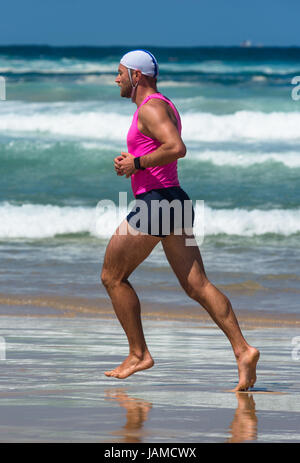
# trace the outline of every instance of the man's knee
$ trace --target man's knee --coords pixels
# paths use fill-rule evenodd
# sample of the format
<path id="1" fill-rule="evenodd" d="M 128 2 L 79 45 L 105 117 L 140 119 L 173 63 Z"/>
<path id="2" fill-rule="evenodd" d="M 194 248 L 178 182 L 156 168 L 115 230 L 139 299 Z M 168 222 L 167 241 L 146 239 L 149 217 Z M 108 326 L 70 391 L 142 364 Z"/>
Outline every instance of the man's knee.
<path id="1" fill-rule="evenodd" d="M 198 279 L 188 279 L 184 286 L 184 289 L 188 296 L 198 302 L 204 301 L 206 299 L 207 291 L 208 288 L 210 284 L 209 280 L 205 278 L 200 278 Z"/>
<path id="2" fill-rule="evenodd" d="M 113 283 L 113 278 L 111 273 L 108 269 L 104 268 L 103 267 L 100 278 L 103 285 L 107 288 L 109 288 Z"/>
<path id="3" fill-rule="evenodd" d="M 103 267 L 101 274 L 101 281 L 103 285 L 104 285 L 106 289 L 110 289 L 119 284 L 122 280 L 123 279 L 119 276 L 117 276 L 107 268 Z"/>

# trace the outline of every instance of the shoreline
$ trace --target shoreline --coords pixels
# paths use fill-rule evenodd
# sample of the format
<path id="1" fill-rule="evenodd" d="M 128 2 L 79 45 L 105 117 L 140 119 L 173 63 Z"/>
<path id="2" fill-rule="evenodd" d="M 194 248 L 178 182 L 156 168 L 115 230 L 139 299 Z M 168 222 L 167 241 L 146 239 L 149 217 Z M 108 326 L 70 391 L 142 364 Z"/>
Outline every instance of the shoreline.
<path id="1" fill-rule="evenodd" d="M 55 318 L 104 318 L 115 319 L 116 317 L 109 300 L 101 298 L 95 299 L 91 299 L 76 297 L 44 295 L 36 296 L 4 294 L 0 292 L 0 317 L 42 317 Z M 215 324 L 203 308 L 196 305 L 174 306 L 170 309 L 170 305 L 165 303 L 155 303 L 151 304 L 141 301 L 142 313 L 142 318 L 152 320 L 167 321 L 199 322 L 204 324 L 208 327 L 215 327 Z M 283 314 L 274 311 L 270 312 L 259 310 L 241 310 L 234 308 L 234 311 L 242 328 L 254 329 L 263 328 L 300 327 L 300 315 L 293 313 L 287 313 Z"/>

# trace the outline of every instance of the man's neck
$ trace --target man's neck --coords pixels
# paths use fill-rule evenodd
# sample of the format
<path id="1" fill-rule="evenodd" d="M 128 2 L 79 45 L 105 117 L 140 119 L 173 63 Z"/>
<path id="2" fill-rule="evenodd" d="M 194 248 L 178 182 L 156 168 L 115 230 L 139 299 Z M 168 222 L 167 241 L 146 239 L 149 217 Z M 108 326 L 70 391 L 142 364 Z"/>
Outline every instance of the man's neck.
<path id="1" fill-rule="evenodd" d="M 132 100 L 133 104 L 134 103 L 139 107 L 146 97 L 152 94 L 157 93 L 158 93 L 158 91 L 156 87 L 140 87 L 138 86 L 136 90 L 135 94 Z"/>

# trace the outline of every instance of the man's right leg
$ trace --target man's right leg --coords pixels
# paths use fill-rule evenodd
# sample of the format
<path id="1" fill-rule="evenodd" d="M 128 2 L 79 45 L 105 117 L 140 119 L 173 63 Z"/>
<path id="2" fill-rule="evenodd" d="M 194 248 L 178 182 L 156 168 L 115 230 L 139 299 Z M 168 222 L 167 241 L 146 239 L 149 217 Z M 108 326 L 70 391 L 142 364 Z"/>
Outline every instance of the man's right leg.
<path id="1" fill-rule="evenodd" d="M 112 376 L 122 379 L 138 371 L 152 367 L 154 363 L 146 344 L 142 327 L 140 302 L 133 288 L 128 280 L 129 276 L 142 261 L 144 261 L 161 239 L 150 235 L 138 234 L 132 229 L 125 219 L 111 239 L 107 247 L 104 260 L 101 277 L 103 283 L 110 297 L 116 314 L 127 336 L 129 347 L 129 355 L 122 364 L 113 370 L 105 372 L 106 376 Z"/>

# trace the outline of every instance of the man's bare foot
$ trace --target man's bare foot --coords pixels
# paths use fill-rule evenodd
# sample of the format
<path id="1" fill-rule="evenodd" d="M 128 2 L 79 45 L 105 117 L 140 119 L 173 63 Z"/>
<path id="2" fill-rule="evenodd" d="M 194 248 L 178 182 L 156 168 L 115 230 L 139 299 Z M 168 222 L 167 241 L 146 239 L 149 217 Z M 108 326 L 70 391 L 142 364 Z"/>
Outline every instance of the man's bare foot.
<path id="1" fill-rule="evenodd" d="M 105 372 L 105 375 L 109 377 L 114 377 L 120 379 L 124 379 L 133 374 L 140 371 L 151 368 L 155 364 L 149 352 L 146 352 L 141 358 L 133 354 L 129 354 L 129 356 L 124 360 L 122 364 L 117 367 L 113 370 Z"/>
<path id="2" fill-rule="evenodd" d="M 253 387 L 256 381 L 256 366 L 259 359 L 260 354 L 258 350 L 253 347 L 249 347 L 248 349 L 237 357 L 238 370 L 239 374 L 239 382 L 235 389 L 233 389 L 234 392 L 241 391 L 246 391 L 250 388 Z"/>

